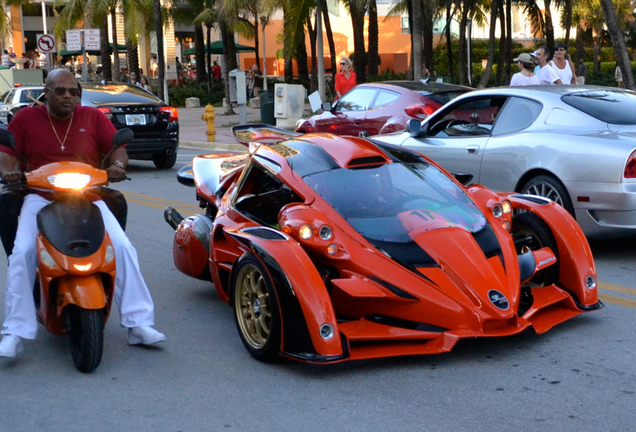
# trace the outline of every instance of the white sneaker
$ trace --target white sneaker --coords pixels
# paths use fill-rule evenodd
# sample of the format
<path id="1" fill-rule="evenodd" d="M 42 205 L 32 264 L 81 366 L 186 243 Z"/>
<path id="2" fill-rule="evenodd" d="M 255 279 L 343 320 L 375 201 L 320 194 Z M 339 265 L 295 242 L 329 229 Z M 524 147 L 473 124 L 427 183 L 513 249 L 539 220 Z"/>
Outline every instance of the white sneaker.
<path id="1" fill-rule="evenodd" d="M 142 326 L 140 327 L 129 328 L 128 337 L 128 343 L 131 345 L 154 345 L 165 341 L 165 335 L 150 326 Z"/>
<path id="2" fill-rule="evenodd" d="M 9 335 L 5 335 L 0 343 L 0 357 L 5 357 L 12 358 L 23 351 L 23 345 L 22 340 L 19 336 Z"/>

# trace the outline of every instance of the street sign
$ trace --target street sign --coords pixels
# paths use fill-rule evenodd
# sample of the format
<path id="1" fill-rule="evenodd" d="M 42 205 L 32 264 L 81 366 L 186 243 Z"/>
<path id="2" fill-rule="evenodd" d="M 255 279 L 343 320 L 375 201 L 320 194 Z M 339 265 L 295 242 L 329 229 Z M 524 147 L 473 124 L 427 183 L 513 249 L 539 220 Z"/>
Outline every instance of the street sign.
<path id="1" fill-rule="evenodd" d="M 41 34 L 37 36 L 37 46 L 39 51 L 46 53 L 55 52 L 56 48 L 55 39 L 53 35 L 45 34 Z"/>
<path id="2" fill-rule="evenodd" d="M 84 48 L 88 51 L 96 51 L 100 50 L 100 29 L 76 29 L 74 30 L 67 30 L 66 35 L 67 51 L 78 51 L 82 49 L 82 32 L 83 36 Z"/>
<path id="3" fill-rule="evenodd" d="M 91 51 L 96 51 L 100 50 L 100 29 L 84 29 L 84 45 L 86 50 Z"/>
<path id="4" fill-rule="evenodd" d="M 81 50 L 81 39 L 80 30 L 66 30 L 66 51 L 77 51 Z"/>

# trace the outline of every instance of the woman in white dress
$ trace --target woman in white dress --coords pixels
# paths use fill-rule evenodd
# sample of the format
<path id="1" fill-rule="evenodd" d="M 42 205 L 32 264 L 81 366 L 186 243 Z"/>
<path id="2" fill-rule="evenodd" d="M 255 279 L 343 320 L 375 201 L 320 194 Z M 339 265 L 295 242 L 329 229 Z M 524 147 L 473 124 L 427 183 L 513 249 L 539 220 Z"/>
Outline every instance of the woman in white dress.
<path id="1" fill-rule="evenodd" d="M 520 72 L 514 74 L 511 80 L 510 86 L 538 85 L 539 85 L 539 79 L 534 75 L 533 70 L 535 65 L 530 54 L 528 53 L 522 53 L 516 58 L 512 60 L 517 62 Z"/>
<path id="2" fill-rule="evenodd" d="M 549 63 L 550 65 L 560 78 L 563 84 L 568 85 L 577 83 L 577 79 L 573 62 L 567 58 L 567 46 L 562 42 L 558 42 L 555 46 L 555 51 L 553 59 Z"/>

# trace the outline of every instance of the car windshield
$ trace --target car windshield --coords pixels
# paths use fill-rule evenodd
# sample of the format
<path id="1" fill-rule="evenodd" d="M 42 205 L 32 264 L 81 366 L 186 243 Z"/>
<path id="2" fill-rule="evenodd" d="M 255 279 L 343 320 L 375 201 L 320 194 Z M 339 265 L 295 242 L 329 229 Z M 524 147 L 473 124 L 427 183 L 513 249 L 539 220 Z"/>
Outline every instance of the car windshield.
<path id="1" fill-rule="evenodd" d="M 385 164 L 379 167 L 360 169 L 338 169 L 305 176 L 304 180 L 311 187 L 339 213 L 343 216 L 352 227 L 367 239 L 398 243 L 411 241 L 411 236 L 420 232 L 449 227 L 460 227 L 474 233 L 480 230 L 486 225 L 486 218 L 460 187 L 437 168 L 423 162 L 393 163 Z"/>
<path id="2" fill-rule="evenodd" d="M 593 90 L 578 92 L 566 95 L 562 97 L 563 102 L 576 108 L 595 118 L 607 123 L 619 125 L 636 125 L 636 119 L 633 114 L 636 110 L 636 92 L 603 89 L 601 90 Z"/>

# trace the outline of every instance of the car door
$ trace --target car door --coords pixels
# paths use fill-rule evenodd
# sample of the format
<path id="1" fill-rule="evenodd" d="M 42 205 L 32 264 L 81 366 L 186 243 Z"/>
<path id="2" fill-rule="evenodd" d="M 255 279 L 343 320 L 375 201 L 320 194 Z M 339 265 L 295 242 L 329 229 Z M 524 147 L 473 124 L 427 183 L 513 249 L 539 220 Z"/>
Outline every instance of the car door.
<path id="1" fill-rule="evenodd" d="M 391 109 L 391 105 L 395 102 L 400 99 L 400 93 L 390 90 L 382 89 L 378 91 L 369 112 L 368 110 L 361 127 L 361 130 L 366 136 L 379 134 L 382 128 L 390 118 L 395 115 L 395 109 Z M 402 123 L 406 122 L 405 121 L 404 111 L 402 109 Z"/>
<path id="2" fill-rule="evenodd" d="M 347 135 L 358 136 L 363 129 L 363 122 L 368 110 L 371 106 L 377 92 L 377 89 L 369 87 L 356 87 L 341 98 L 337 102 L 331 111 L 331 115 L 323 116 L 316 121 L 316 130 L 323 132 L 328 132 L 340 135 Z"/>
<path id="3" fill-rule="evenodd" d="M 499 112 L 508 97 L 496 96 L 482 96 L 464 99 L 431 116 L 425 124 L 424 137 L 408 139 L 404 142 L 404 146 L 422 153 L 430 157 L 452 173 L 468 173 L 473 175 L 475 180 L 479 179 L 483 154 Z"/>
<path id="4" fill-rule="evenodd" d="M 510 97 L 498 115 L 497 123 L 493 129 L 492 135 L 483 153 L 482 160 L 481 175 L 476 181 L 494 190 L 501 191 L 510 191 L 514 189 L 519 179 L 528 169 L 532 168 L 532 163 L 536 160 L 537 148 L 541 143 L 537 142 L 535 135 L 527 131 L 537 119 L 544 106 L 538 101 L 523 97 Z"/>

